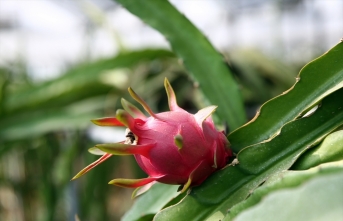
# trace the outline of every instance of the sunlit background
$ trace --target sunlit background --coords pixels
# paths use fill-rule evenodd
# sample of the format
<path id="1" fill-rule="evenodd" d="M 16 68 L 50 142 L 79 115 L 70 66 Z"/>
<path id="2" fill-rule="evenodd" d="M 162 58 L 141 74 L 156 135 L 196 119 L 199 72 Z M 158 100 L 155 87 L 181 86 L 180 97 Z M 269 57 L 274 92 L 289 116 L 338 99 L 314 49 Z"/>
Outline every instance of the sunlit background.
<path id="1" fill-rule="evenodd" d="M 121 177 L 129 178 L 146 176 L 137 166 L 132 157 L 114 157 L 76 181 L 69 181 L 77 172 L 98 158 L 88 153 L 87 149 L 100 142 L 120 142 L 124 135 L 123 129 L 101 128 L 91 125 L 90 119 L 113 115 L 120 106 L 120 97 L 128 98 L 127 87 L 131 86 L 157 111 L 167 111 L 166 97 L 163 87 L 163 78 L 167 76 L 176 91 L 180 106 L 192 112 L 206 105 L 206 100 L 178 60 L 170 51 L 169 45 L 163 36 L 132 15 L 114 1 L 108 0 L 0 0 L 0 220 L 16 221 L 75 220 L 75 213 L 82 220 L 118 220 L 133 202 L 130 197 L 132 191 L 107 185 L 112 178 Z M 258 107 L 264 102 L 288 89 L 295 81 L 295 77 L 304 64 L 317 57 L 338 43 L 343 36 L 343 0 L 293 0 L 283 1 L 261 0 L 171 0 L 173 4 L 200 29 L 223 55 L 241 87 L 248 117 L 252 118 Z M 217 120 L 218 126 L 223 127 L 224 123 Z"/>

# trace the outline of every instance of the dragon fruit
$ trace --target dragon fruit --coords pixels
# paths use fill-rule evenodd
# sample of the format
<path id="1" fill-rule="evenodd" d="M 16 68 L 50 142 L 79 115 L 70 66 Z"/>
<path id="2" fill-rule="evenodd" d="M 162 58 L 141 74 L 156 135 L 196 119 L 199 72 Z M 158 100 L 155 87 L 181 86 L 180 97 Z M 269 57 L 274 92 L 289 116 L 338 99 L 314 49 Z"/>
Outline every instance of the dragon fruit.
<path id="1" fill-rule="evenodd" d="M 211 118 L 211 114 L 215 111 L 216 106 L 210 106 L 199 111 L 194 115 L 189 113 L 178 106 L 174 92 L 168 80 L 166 78 L 164 84 L 168 96 L 168 100 L 170 111 L 155 114 L 146 103 L 130 88 L 128 89 L 130 94 L 151 115 L 147 118 L 139 109 L 127 101 L 122 98 L 122 105 L 124 109 L 117 110 L 115 119 L 113 117 L 92 120 L 96 125 L 103 126 L 113 126 L 126 127 L 126 139 L 120 143 L 104 144 L 100 144 L 88 150 L 92 153 L 103 153 L 102 157 L 85 168 L 76 175 L 73 179 L 77 178 L 84 174 L 113 155 L 133 155 L 139 165 L 150 177 L 139 179 L 114 179 L 108 183 L 119 186 L 137 188 L 155 181 L 168 184 L 177 184 L 182 185 L 182 192 L 193 186 L 201 184 L 211 173 L 224 167 L 232 153 L 229 147 L 229 142 L 223 132 L 217 131 Z"/>

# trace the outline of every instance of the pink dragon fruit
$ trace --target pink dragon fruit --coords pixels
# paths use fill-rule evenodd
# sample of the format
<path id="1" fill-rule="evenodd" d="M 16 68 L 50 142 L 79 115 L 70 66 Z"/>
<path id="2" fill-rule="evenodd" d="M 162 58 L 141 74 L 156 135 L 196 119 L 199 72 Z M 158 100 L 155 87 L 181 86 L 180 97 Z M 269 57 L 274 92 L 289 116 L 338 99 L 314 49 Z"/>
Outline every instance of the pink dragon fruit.
<path id="1" fill-rule="evenodd" d="M 92 153 L 98 153 L 100 150 L 104 152 L 102 157 L 85 168 L 72 179 L 76 179 L 107 159 L 113 155 L 134 155 L 136 160 L 139 165 L 150 177 L 142 179 L 114 179 L 108 183 L 123 187 L 129 187 L 136 188 L 150 183 L 154 181 L 169 184 L 178 184 L 183 185 L 182 192 L 186 190 L 188 187 L 201 184 L 210 174 L 226 165 L 228 158 L 233 155 L 229 147 L 229 142 L 223 133 L 216 130 L 210 115 L 215 111 L 216 106 L 210 106 L 199 111 L 193 115 L 184 110 L 177 105 L 174 92 L 168 80 L 166 78 L 164 84 L 167 93 L 169 106 L 171 111 L 155 114 L 145 102 L 130 88 L 128 89 L 131 96 L 142 105 L 145 110 L 151 115 L 147 118 L 140 110 L 126 100 L 122 99 L 122 105 L 125 110 L 117 110 L 115 118 L 105 118 L 93 120 L 93 123 L 102 126 L 118 126 L 127 127 L 126 134 L 126 140 L 120 143 L 108 144 L 99 144 L 89 150 Z"/>

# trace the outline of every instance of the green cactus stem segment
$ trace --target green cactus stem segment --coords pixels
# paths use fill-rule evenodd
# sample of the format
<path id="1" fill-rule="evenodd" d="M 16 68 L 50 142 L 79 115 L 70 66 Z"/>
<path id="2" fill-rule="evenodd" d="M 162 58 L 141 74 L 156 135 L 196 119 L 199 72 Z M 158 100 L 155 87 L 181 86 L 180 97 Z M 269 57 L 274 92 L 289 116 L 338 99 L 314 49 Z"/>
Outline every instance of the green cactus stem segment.
<path id="1" fill-rule="evenodd" d="M 104 155 L 94 162 L 89 165 L 83 169 L 70 180 L 74 180 L 80 177 L 92 169 L 96 166 L 103 162 L 112 156 L 112 154 L 104 154 Z"/>
<path id="2" fill-rule="evenodd" d="M 146 177 L 148 178 L 138 179 L 124 179 L 118 178 L 120 179 L 115 179 L 111 180 L 108 184 L 114 185 L 122 187 L 131 188 L 136 188 L 145 185 L 154 181 L 162 177 Z"/>
<path id="3" fill-rule="evenodd" d="M 185 111 L 177 105 L 177 102 L 175 94 L 173 89 L 170 84 L 170 83 L 166 77 L 164 81 L 164 86 L 166 90 L 167 94 L 169 107 L 171 111 L 172 111 L 180 110 Z"/>
<path id="4" fill-rule="evenodd" d="M 134 98 L 137 102 L 141 104 L 144 109 L 149 113 L 149 115 L 157 119 L 159 119 L 156 115 L 151 109 L 148 105 L 140 96 L 135 93 L 131 87 L 129 87 L 128 90 L 132 98 Z"/>
<path id="5" fill-rule="evenodd" d="M 176 146 L 177 146 L 179 150 L 181 150 L 183 146 L 183 138 L 181 134 L 177 134 L 174 138 L 174 142 Z"/>
<path id="6" fill-rule="evenodd" d="M 148 155 L 152 147 L 156 146 L 155 145 L 154 143 L 152 144 L 138 145 L 134 145 L 119 143 L 112 143 L 108 144 L 99 144 L 94 147 L 97 148 L 107 153 L 115 155 L 132 155 L 137 154 L 142 155 L 146 157 L 150 156 Z"/>
<path id="7" fill-rule="evenodd" d="M 135 118 L 139 118 L 144 120 L 145 119 L 147 118 L 137 107 L 123 98 L 121 99 L 121 103 L 124 109 L 125 110 L 132 116 Z"/>
<path id="8" fill-rule="evenodd" d="M 205 120 L 216 110 L 217 106 L 211 106 L 204 108 L 198 111 L 194 116 L 199 126 L 201 126 L 204 120 Z"/>
<path id="9" fill-rule="evenodd" d="M 100 118 L 91 120 L 93 123 L 99 126 L 126 126 L 116 118 L 110 117 L 106 117 L 108 118 Z"/>

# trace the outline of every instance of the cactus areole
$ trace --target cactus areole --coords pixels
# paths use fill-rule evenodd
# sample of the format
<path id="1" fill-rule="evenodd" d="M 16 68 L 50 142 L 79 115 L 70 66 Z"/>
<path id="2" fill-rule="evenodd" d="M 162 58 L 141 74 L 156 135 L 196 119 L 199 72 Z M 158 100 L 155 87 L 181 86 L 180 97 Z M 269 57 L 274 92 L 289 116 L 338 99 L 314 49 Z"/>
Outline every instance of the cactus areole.
<path id="1" fill-rule="evenodd" d="M 100 144 L 88 150 L 92 153 L 103 153 L 102 157 L 85 168 L 76 175 L 73 179 L 77 178 L 84 174 L 113 155 L 133 155 L 139 165 L 150 177 L 142 179 L 114 179 L 108 183 L 113 184 L 118 186 L 136 188 L 150 183 L 154 181 L 169 184 L 178 184 L 183 186 L 182 191 L 185 191 L 188 187 L 201 184 L 210 174 L 219 169 L 223 168 L 226 164 L 228 157 L 232 156 L 232 152 L 229 148 L 229 143 L 224 133 L 217 131 L 211 118 L 211 114 L 215 111 L 216 106 L 210 106 L 199 111 L 194 115 L 189 113 L 178 106 L 174 92 L 169 82 L 165 78 L 165 86 L 168 97 L 170 111 L 155 114 L 150 108 L 131 88 L 128 89 L 131 96 L 142 105 L 145 110 L 151 115 L 147 118 L 140 110 L 126 100 L 122 99 L 122 105 L 125 110 L 117 110 L 115 118 L 105 118 L 93 120 L 93 123 L 100 126 L 112 126 L 127 127 L 125 140 L 119 143 L 107 144 Z"/>

